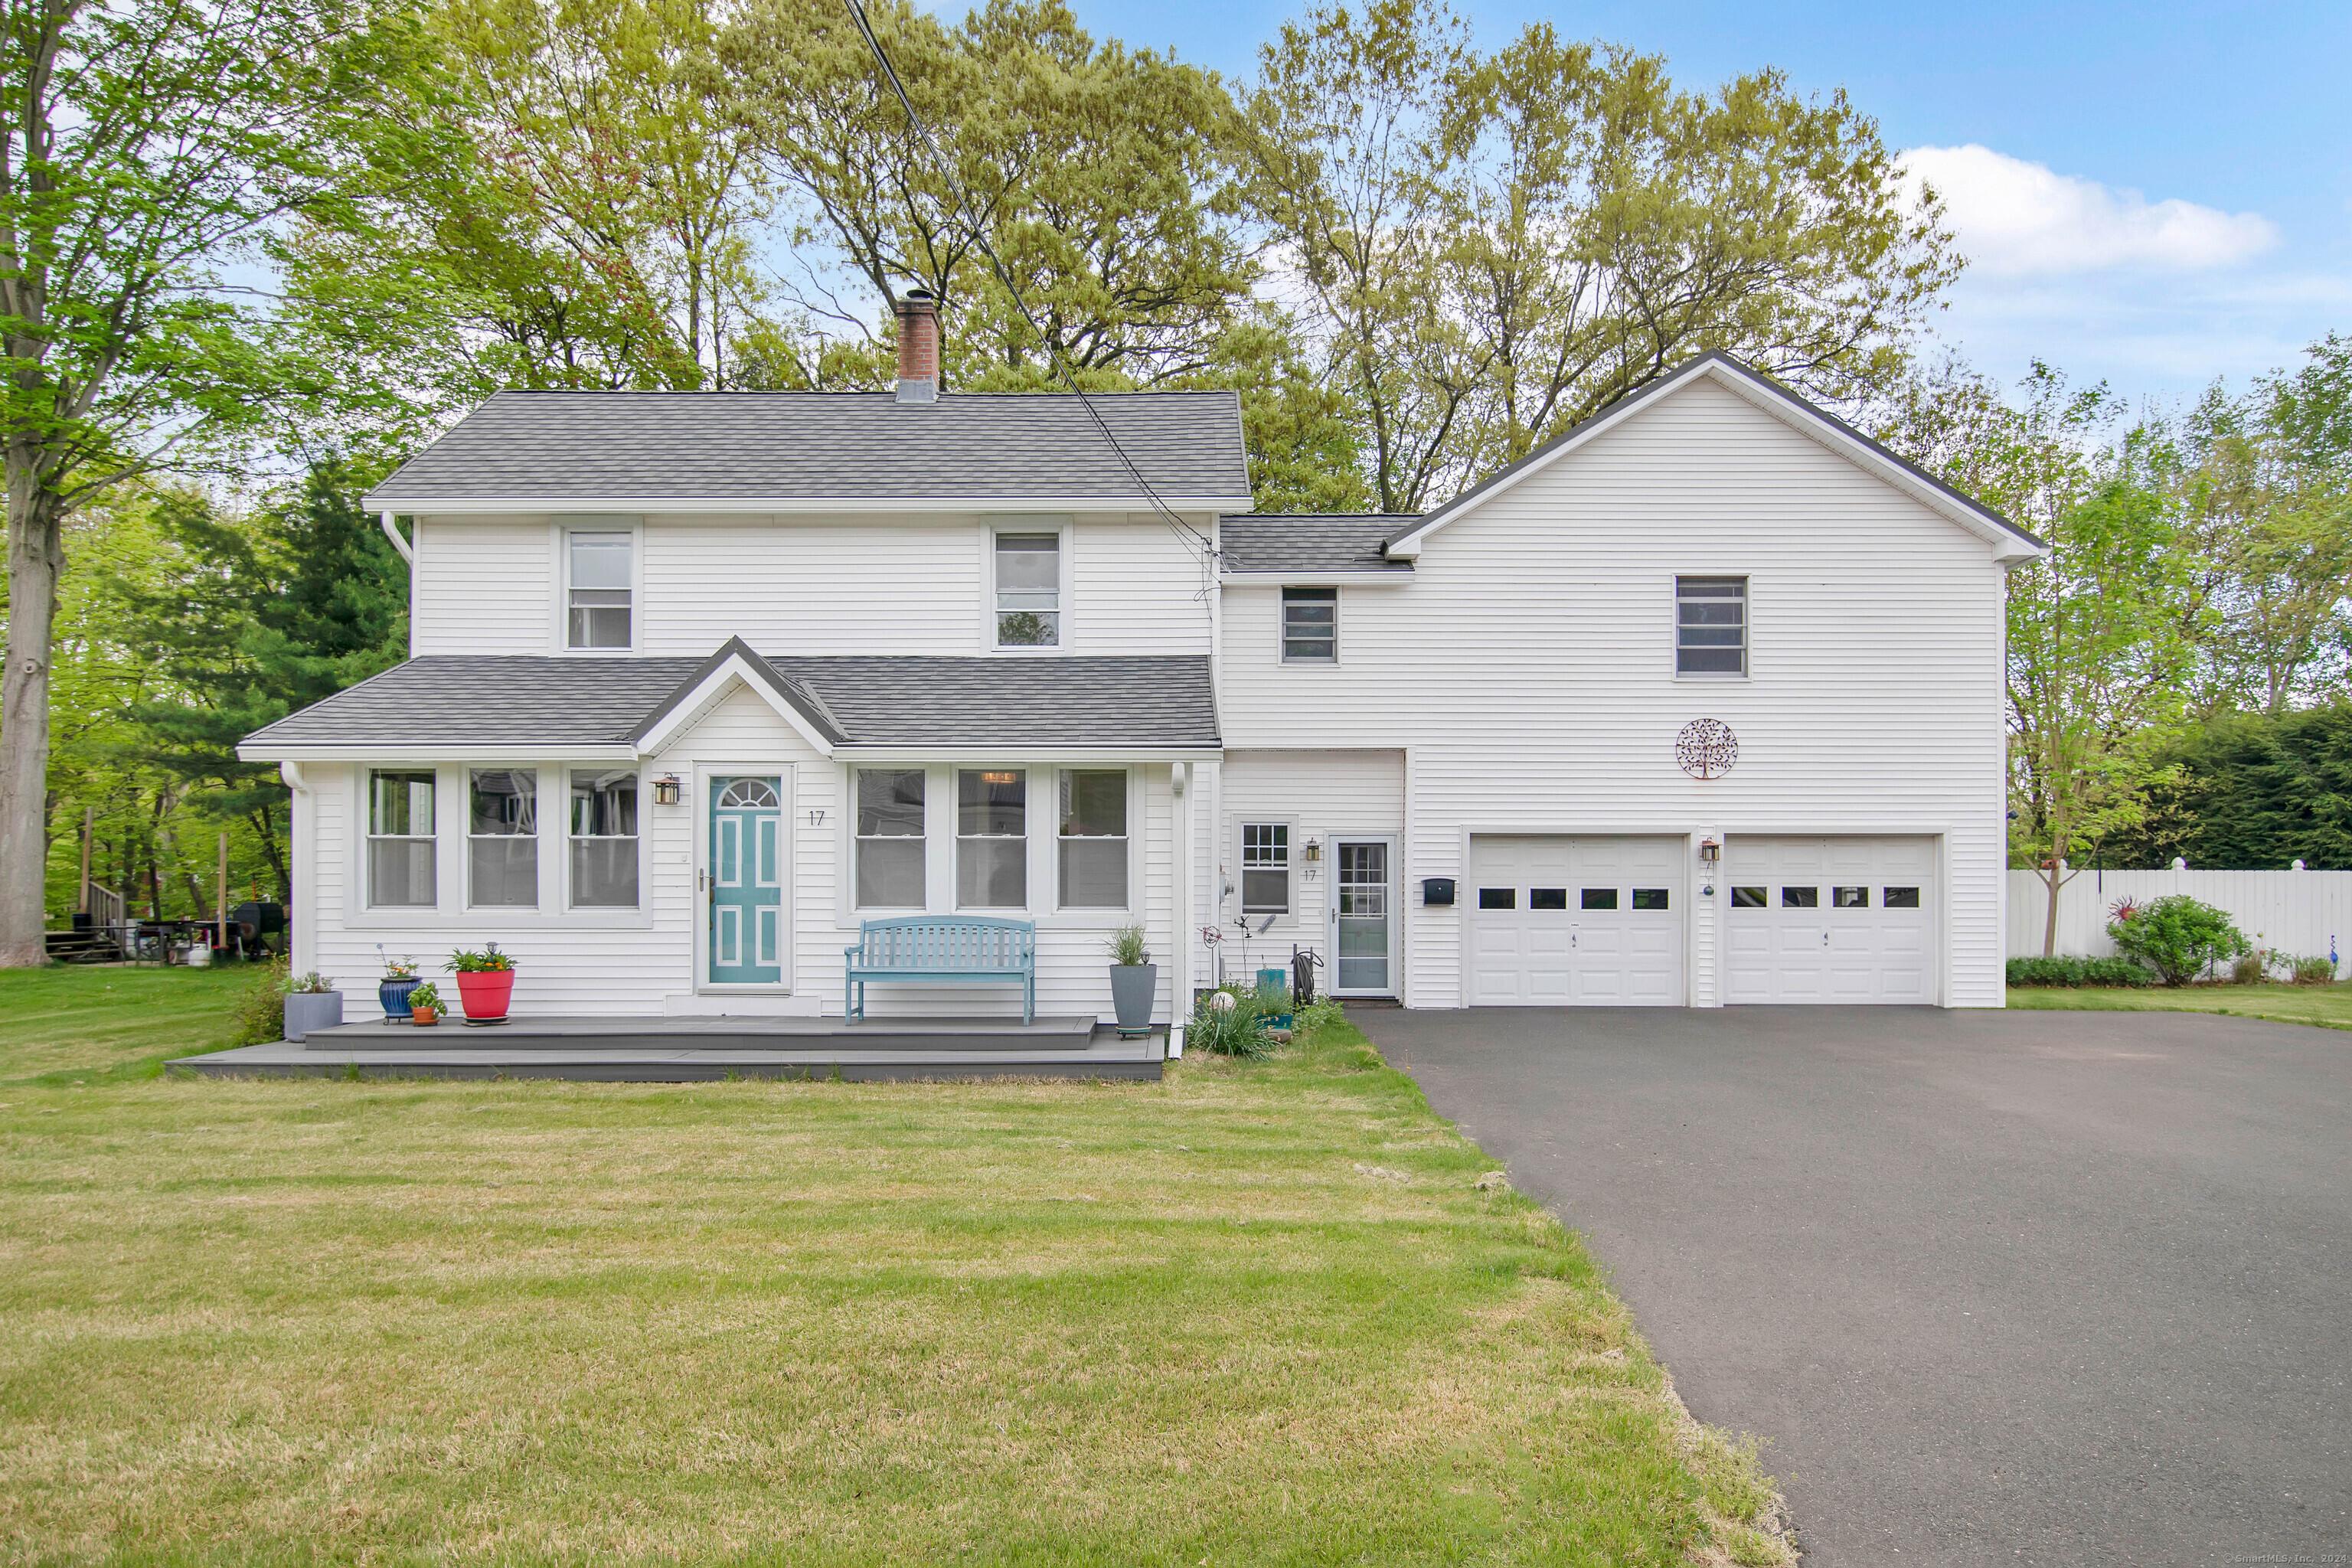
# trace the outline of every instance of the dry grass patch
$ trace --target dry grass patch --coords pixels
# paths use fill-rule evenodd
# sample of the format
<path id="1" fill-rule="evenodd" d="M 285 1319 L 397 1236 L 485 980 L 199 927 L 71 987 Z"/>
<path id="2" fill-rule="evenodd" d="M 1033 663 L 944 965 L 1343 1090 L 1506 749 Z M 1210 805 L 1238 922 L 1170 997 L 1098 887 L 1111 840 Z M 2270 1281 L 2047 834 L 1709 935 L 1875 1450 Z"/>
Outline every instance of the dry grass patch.
<path id="1" fill-rule="evenodd" d="M 1438 1122 L 1412 1085 L 1343 1028 L 1264 1065 L 1188 1060 L 1160 1085 L 613 1085 L 157 1081 L 7 1089 L 0 1114 L 0 1542 L 19 1560 L 155 1562 L 709 1561 L 1199 1563 L 1771 1562 L 1770 1489 L 1753 1460 L 1691 1424 L 1582 1249 L 1520 1196 L 1477 1184 L 1492 1163 Z"/>

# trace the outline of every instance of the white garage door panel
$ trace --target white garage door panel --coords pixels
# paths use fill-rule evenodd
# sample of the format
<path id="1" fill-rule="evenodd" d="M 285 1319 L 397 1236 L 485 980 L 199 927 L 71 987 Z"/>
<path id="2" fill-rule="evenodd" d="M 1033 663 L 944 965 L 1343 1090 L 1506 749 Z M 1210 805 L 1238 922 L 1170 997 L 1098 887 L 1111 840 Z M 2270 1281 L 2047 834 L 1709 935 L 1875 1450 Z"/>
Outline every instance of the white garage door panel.
<path id="1" fill-rule="evenodd" d="M 1725 997 L 1729 1003 L 1932 1004 L 1937 1000 L 1936 843 L 1927 837 L 1750 837 L 1733 835 L 1725 846 L 1722 879 L 1730 897 L 1725 911 Z"/>
<path id="2" fill-rule="evenodd" d="M 1477 1005 L 1676 1005 L 1684 1000 L 1685 840 L 1663 837 L 1472 837 L 1471 875 L 1465 894 L 1471 944 L 1471 1000 Z M 1481 908 L 1481 889 L 1509 891 L 1509 909 Z M 1586 890 L 1613 898 L 1614 909 L 1584 908 Z M 1637 889 L 1652 902 L 1663 891 L 1666 907 L 1633 908 Z M 1551 907 L 1535 908 L 1538 895 Z"/>

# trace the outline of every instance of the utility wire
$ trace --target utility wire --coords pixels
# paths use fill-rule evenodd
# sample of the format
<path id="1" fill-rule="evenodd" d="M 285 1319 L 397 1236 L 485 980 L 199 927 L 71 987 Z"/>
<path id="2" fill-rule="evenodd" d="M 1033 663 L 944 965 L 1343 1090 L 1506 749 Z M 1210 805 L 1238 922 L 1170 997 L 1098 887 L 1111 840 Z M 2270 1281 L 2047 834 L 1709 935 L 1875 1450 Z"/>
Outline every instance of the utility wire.
<path id="1" fill-rule="evenodd" d="M 862 0 L 844 0 L 879 68 L 948 190 L 957 218 L 964 223 L 1053 364 L 1139 489 L 1181 539 L 1198 542 L 1205 569 L 1212 568 L 1220 552 L 1215 542 L 1187 522 L 1164 502 L 1126 450 L 1045 331 L 969 205 L 961 184 L 926 122 L 918 112 L 866 15 Z M 1212 585 L 1204 581 L 1203 598 Z"/>

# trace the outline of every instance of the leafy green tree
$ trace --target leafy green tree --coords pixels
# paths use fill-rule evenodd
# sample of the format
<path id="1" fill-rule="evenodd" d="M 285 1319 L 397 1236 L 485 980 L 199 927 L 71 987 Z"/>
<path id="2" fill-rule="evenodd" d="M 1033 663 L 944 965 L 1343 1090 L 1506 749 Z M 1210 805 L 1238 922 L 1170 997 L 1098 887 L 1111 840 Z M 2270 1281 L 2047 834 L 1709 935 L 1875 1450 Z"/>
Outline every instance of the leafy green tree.
<path id="1" fill-rule="evenodd" d="M 1755 72 L 1708 94 L 1674 89 L 1659 58 L 1562 40 L 1538 23 L 1497 54 L 1482 58 L 1442 0 L 1376 0 L 1361 9 L 1318 5 L 1266 47 L 1250 112 L 1259 135 L 1252 201 L 1285 258 L 1284 282 L 1306 302 L 1324 378 L 1360 411 L 1372 489 L 1383 510 L 1418 510 L 1705 351 L 1726 350 L 1819 395 L 1843 400 L 1897 379 L 1912 335 L 1958 265 L 1931 192 L 1921 209 L 1906 206 L 1876 124 L 1836 94 L 1824 102 L 1798 99 L 1777 72 Z"/>
<path id="2" fill-rule="evenodd" d="M 159 531 L 170 548 L 162 569 L 144 585 L 124 584 L 125 636 L 158 684 L 151 693 L 129 705 L 126 715 L 135 726 L 134 753 L 173 780 L 179 795 L 207 813 L 248 823 L 286 894 L 292 889 L 283 845 L 286 792 L 273 764 L 241 762 L 235 748 L 242 736 L 398 663 L 407 653 L 408 569 L 357 500 L 380 472 L 330 457 L 314 465 L 299 486 L 269 497 L 251 516 L 225 515 L 199 492 L 164 496 L 157 508 Z"/>
<path id="3" fill-rule="evenodd" d="M 2284 869 L 2299 858 L 2311 869 L 2352 869 L 2352 702 L 2338 700 L 2277 715 L 2225 713 L 2183 733 L 2157 753 L 2167 781 L 2154 791 L 2149 814 L 2140 825 L 2099 845 L 2098 864 L 2113 867 L 2162 866 L 2179 857 L 2201 867 Z"/>
<path id="4" fill-rule="evenodd" d="M 2060 894 L 2101 841 L 2134 830 L 2149 813 L 2152 792 L 2169 779 L 2159 749 L 2182 719 L 2201 625 L 2196 567 L 2175 502 L 2177 457 L 2147 425 L 2111 437 L 2121 410 L 2103 386 L 2071 392 L 2060 374 L 2037 364 L 2012 405 L 1986 380 L 1951 362 L 1915 377 L 1881 414 L 1881 439 L 2050 542 L 2050 558 L 2013 568 L 2007 585 L 2011 858 L 2041 874 L 2048 889 L 2044 954 L 2054 952 Z"/>
<path id="5" fill-rule="evenodd" d="M 298 212 L 325 212 L 373 176 L 374 151 L 408 134 L 399 101 L 416 58 L 412 18 L 374 0 L 236 0 L 196 7 L 173 0 L 17 0 L 0 13 L 8 49 L 0 75 L 0 335 L 8 372 L 0 405 L 7 497 L 9 606 L 5 676 L 0 676 L 0 966 L 41 963 L 52 643 L 68 516 L 115 484 L 182 463 L 280 413 L 296 395 L 328 392 L 227 275 L 268 230 Z"/>

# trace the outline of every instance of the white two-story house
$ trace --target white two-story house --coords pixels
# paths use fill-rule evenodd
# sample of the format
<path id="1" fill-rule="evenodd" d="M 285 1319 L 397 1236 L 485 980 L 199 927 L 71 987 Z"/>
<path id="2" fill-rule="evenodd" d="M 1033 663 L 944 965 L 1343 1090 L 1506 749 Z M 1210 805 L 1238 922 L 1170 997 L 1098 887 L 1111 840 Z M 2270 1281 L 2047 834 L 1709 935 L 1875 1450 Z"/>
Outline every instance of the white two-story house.
<path id="1" fill-rule="evenodd" d="M 336 974 L 493 941 L 519 957 L 516 1016 L 841 1015 L 843 951 L 867 918 L 965 910 L 1034 921 L 1039 1013 L 1108 1018 L 1108 934 L 1140 922 L 1161 970 L 1160 1020 L 1181 1019 L 1195 988 L 1314 951 L 1326 990 L 1422 1006 L 1812 1001 L 2000 1005 L 2004 849 L 2003 573 L 2042 546 L 1788 392 L 1719 356 L 1694 362 L 1426 517 L 1251 516 L 1238 399 L 1224 394 L 941 395 L 930 319 L 916 302 L 896 395 L 502 393 L 390 477 L 367 499 L 413 558 L 412 659 L 246 740 L 245 756 L 277 761 L 294 791 L 294 963 Z M 1003 988 L 875 987 L 872 1010 L 912 1016 L 1019 1011 Z"/>

